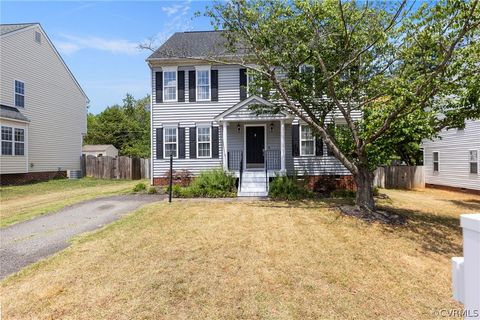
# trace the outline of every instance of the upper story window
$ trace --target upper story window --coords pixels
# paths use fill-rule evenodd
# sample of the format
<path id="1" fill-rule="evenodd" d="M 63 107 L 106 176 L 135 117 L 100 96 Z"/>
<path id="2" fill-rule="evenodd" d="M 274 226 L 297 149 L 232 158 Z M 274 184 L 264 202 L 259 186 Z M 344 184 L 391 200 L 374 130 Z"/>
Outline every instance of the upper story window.
<path id="1" fill-rule="evenodd" d="M 16 80 L 15 81 L 15 106 L 24 108 L 25 104 L 25 89 L 24 82 Z"/>
<path id="2" fill-rule="evenodd" d="M 433 170 L 434 172 L 438 172 L 439 170 L 439 152 L 433 152 Z"/>
<path id="3" fill-rule="evenodd" d="M 200 158 L 210 158 L 211 156 L 211 127 L 209 126 L 200 126 L 202 127 L 197 127 L 197 157 Z"/>
<path id="4" fill-rule="evenodd" d="M 314 66 L 312 65 L 306 64 L 302 64 L 301 66 L 300 64 L 299 71 L 301 73 L 305 73 L 309 74 L 310 73 L 314 73 Z"/>
<path id="5" fill-rule="evenodd" d="M 173 158 L 177 158 L 178 156 L 178 132 L 177 127 L 167 127 L 163 129 L 164 133 L 164 158 L 168 158 L 172 154 Z"/>
<path id="6" fill-rule="evenodd" d="M 196 74 L 196 83 L 197 101 L 209 101 L 210 99 L 210 69 L 198 68 L 197 67 Z"/>
<path id="7" fill-rule="evenodd" d="M 470 171 L 471 174 L 478 174 L 478 150 L 470 150 L 469 153 Z"/>
<path id="8" fill-rule="evenodd" d="M 315 154 L 315 138 L 310 127 L 307 125 L 300 125 L 300 155 L 303 156 L 314 156 Z"/>
<path id="9" fill-rule="evenodd" d="M 175 70 L 169 69 L 164 69 L 163 76 L 163 96 L 164 94 L 163 100 L 166 101 L 176 101 L 177 99 L 177 72 L 175 68 Z"/>

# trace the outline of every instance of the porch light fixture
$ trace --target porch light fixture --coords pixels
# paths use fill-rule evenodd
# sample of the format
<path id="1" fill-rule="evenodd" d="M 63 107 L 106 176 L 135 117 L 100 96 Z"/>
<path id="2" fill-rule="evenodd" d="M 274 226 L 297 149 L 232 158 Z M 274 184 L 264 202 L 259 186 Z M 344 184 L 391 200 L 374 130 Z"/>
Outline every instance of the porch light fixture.
<path id="1" fill-rule="evenodd" d="M 270 125 L 270 132 L 273 132 L 274 128 L 274 125 L 273 121 Z"/>
<path id="2" fill-rule="evenodd" d="M 241 129 L 240 123 L 237 123 L 237 131 L 238 133 L 242 130 Z"/>

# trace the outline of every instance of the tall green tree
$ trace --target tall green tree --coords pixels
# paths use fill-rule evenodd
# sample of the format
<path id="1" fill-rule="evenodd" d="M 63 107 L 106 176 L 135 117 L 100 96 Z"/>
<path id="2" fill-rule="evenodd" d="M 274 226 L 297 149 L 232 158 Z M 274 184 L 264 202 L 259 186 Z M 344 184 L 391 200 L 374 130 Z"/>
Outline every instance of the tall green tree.
<path id="1" fill-rule="evenodd" d="M 392 2 L 344 1 L 327 0 L 321 1 L 299 0 L 288 1 L 266 0 L 237 0 L 229 2 L 219 2 L 206 9 L 206 13 L 216 28 L 225 30 L 230 52 L 236 55 L 236 62 L 212 56 L 207 61 L 222 63 L 240 63 L 256 76 L 252 87 L 272 92 L 270 99 L 276 106 L 267 112 L 286 110 L 296 115 L 311 127 L 314 133 L 322 138 L 337 159 L 352 173 L 358 187 L 356 206 L 373 215 L 377 215 L 372 189 L 373 171 L 378 164 L 384 162 L 394 148 L 392 144 L 402 144 L 407 149 L 409 143 L 417 143 L 424 138 L 433 137 L 439 129 L 463 124 L 466 118 L 479 118 L 479 34 L 480 14 L 478 1 L 442 0 L 413 8 L 405 1 L 393 4 Z M 333 114 L 341 118 L 346 125 L 342 130 L 330 128 L 327 124 L 333 120 Z M 300 72 L 300 65 L 312 65 L 315 72 Z M 410 139 L 402 140 L 406 136 Z"/>
<path id="2" fill-rule="evenodd" d="M 84 140 L 84 144 L 113 144 L 119 151 L 120 155 L 143 157 L 144 158 L 150 157 L 150 95 L 138 100 L 128 93 L 123 100 L 123 105 L 114 105 L 107 108 L 102 112 L 97 115 L 92 114 L 88 114 L 87 121 L 87 135 Z"/>

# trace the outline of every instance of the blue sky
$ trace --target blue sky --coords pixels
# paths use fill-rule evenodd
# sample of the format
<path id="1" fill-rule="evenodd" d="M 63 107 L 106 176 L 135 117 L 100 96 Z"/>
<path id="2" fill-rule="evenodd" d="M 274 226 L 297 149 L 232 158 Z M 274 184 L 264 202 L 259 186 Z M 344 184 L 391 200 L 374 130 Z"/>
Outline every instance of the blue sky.
<path id="1" fill-rule="evenodd" d="M 149 81 L 151 77 L 145 59 L 150 53 L 146 51 L 140 51 L 136 48 L 138 43 L 155 36 L 159 44 L 176 31 L 205 30 L 212 30 L 208 18 L 193 18 L 196 11 L 202 11 L 209 2 L 205 1 L 147 1 L 143 2 L 117 1 L 80 2 L 68 1 L 45 2 L 5 1 L 1 0 L 0 5 L 0 23 L 39 22 L 45 30 L 90 99 L 90 112 L 98 113 L 110 105 L 121 102 L 127 92 L 132 94 L 138 99 L 150 93 Z"/>

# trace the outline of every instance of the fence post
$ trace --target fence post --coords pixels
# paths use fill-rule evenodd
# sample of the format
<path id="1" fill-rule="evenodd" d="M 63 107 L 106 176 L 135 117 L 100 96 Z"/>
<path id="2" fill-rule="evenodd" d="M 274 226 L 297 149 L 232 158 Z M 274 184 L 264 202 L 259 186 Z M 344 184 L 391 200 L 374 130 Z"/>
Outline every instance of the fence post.
<path id="1" fill-rule="evenodd" d="M 452 258 L 452 281 L 453 297 L 458 301 L 464 304 L 464 319 L 480 319 L 480 230 L 480 214 L 461 214 L 461 226 L 463 229 L 464 247 L 463 249 L 464 257 L 456 257 Z"/>
<path id="2" fill-rule="evenodd" d="M 172 194 L 173 176 L 173 156 L 171 153 L 170 158 L 170 169 L 169 186 L 169 201 L 171 204 L 172 200 Z"/>

